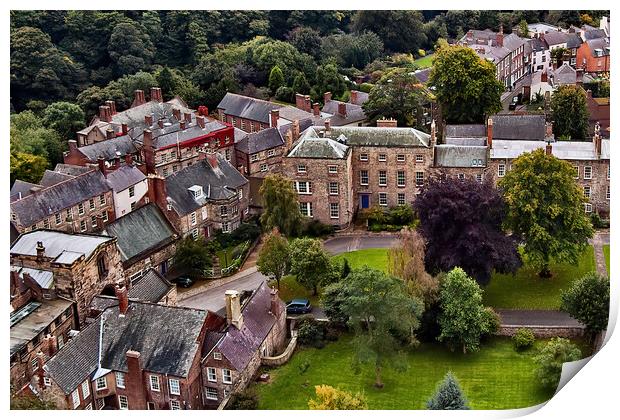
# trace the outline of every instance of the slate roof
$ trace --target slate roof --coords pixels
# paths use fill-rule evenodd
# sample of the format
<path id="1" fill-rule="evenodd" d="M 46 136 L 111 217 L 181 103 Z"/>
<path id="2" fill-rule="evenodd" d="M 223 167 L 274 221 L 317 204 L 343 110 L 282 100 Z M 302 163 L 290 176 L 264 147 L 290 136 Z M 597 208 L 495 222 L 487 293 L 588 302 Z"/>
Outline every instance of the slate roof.
<path id="1" fill-rule="evenodd" d="M 333 126 L 339 126 L 366 120 L 366 116 L 361 105 L 352 104 L 334 100 L 331 100 L 325 104 L 321 111 L 326 114 L 330 114 L 330 121 Z M 346 104 L 346 116 L 343 116 L 338 113 L 339 104 L 344 104 Z"/>
<path id="2" fill-rule="evenodd" d="M 35 269 L 22 267 L 18 266 L 11 266 L 11 270 L 18 273 L 19 277 L 23 278 L 26 273 L 34 280 L 44 289 L 50 289 L 53 284 L 54 276 L 52 271 Z"/>
<path id="3" fill-rule="evenodd" d="M 284 106 L 279 109 L 279 118 L 291 121 L 309 119 L 313 121 L 313 124 L 317 125 L 322 124 L 324 120 L 321 116 L 315 116 L 312 112 L 308 112 L 293 106 Z"/>
<path id="4" fill-rule="evenodd" d="M 67 164 L 62 163 L 58 163 L 54 168 L 54 172 L 57 172 L 73 176 L 77 176 L 89 171 L 92 170 L 90 167 Z"/>
<path id="5" fill-rule="evenodd" d="M 336 159 L 343 159 L 347 154 L 349 147 L 343 143 L 329 138 L 320 138 L 315 131 L 320 127 L 312 127 L 304 131 L 300 139 L 289 153 L 287 157 L 313 158 Z"/>
<path id="6" fill-rule="evenodd" d="M 97 142 L 90 145 L 79 147 L 78 150 L 86 156 L 90 161 L 97 161 L 100 156 L 108 161 L 128 154 L 134 154 L 138 151 L 129 135 L 124 135 L 122 136 Z"/>
<path id="7" fill-rule="evenodd" d="M 448 138 L 457 137 L 469 138 L 476 137 L 487 137 L 486 126 L 483 124 L 446 124 L 444 131 L 444 137 Z"/>
<path id="8" fill-rule="evenodd" d="M 429 147 L 430 143 L 430 135 L 416 129 L 400 127 L 395 128 L 391 127 L 331 127 L 330 131 L 324 135 L 334 140 L 342 139 L 347 145 L 368 146 L 399 147 Z M 324 127 L 312 127 L 316 131 L 324 130 Z"/>
<path id="9" fill-rule="evenodd" d="M 44 187 L 49 187 L 57 184 L 66 180 L 74 178 L 73 176 L 53 171 L 46 169 L 43 176 L 39 182 L 39 186 L 40 185 Z"/>
<path id="10" fill-rule="evenodd" d="M 369 94 L 366 92 L 361 91 L 357 91 L 357 100 L 355 101 L 352 100 L 352 96 L 349 101 L 349 102 L 356 105 L 360 105 L 360 107 L 363 103 L 367 102 L 369 98 Z"/>
<path id="11" fill-rule="evenodd" d="M 146 177 L 143 172 L 133 165 L 121 165 L 121 166 L 107 174 L 107 181 L 111 188 L 117 193 L 122 191 L 140 182 L 144 181 Z"/>
<path id="12" fill-rule="evenodd" d="M 608 37 L 604 29 L 593 28 L 595 29 L 586 30 L 584 33 L 584 37 L 586 40 L 590 40 L 595 39 Z"/>
<path id="13" fill-rule="evenodd" d="M 486 166 L 487 160 L 487 150 L 486 146 L 474 146 L 452 145 L 444 144 L 435 146 L 435 166 L 442 167 L 465 168 L 480 166 Z"/>
<path id="14" fill-rule="evenodd" d="M 227 128 L 227 125 L 217 120 L 213 119 L 205 122 L 205 127 L 201 128 L 198 124 L 192 124 L 184 130 L 180 130 L 178 123 L 163 130 L 163 133 L 153 133 L 158 136 L 153 139 L 153 145 L 156 149 L 163 148 L 207 135 L 220 130 Z"/>
<path id="15" fill-rule="evenodd" d="M 242 130 L 236 127 L 234 127 L 234 143 L 237 143 L 248 135 L 249 133 Z"/>
<path id="16" fill-rule="evenodd" d="M 20 199 L 32 194 L 31 189 L 34 188 L 41 188 L 41 185 L 35 184 L 20 180 L 16 180 L 10 190 L 10 201 L 12 202 Z"/>
<path id="17" fill-rule="evenodd" d="M 589 141 L 558 141 L 552 143 L 552 154 L 558 158 L 566 160 L 596 160 L 596 156 L 593 142 Z M 526 152 L 530 152 L 536 149 L 544 149 L 547 143 L 543 141 L 514 141 L 498 140 L 493 142 L 493 146 L 490 152 L 490 158 L 509 159 L 513 159 Z M 609 159 L 610 155 L 609 143 L 609 139 L 602 139 L 601 159 Z"/>
<path id="18" fill-rule="evenodd" d="M 11 254 L 37 256 L 36 246 L 38 241 L 42 242 L 45 249 L 44 255 L 53 259 L 54 262 L 58 262 L 71 263 L 82 256 L 89 257 L 99 245 L 114 240 L 110 237 L 101 235 L 79 234 L 71 234 L 63 232 L 40 229 L 22 234 L 13 245 L 10 250 Z"/>
<path id="19" fill-rule="evenodd" d="M 111 190 L 105 178 L 99 170 L 92 170 L 81 175 L 41 190 L 22 199 L 11 203 L 11 211 L 15 213 L 23 226 L 30 226 L 60 211 L 78 204 L 89 199 L 100 195 Z"/>
<path id="20" fill-rule="evenodd" d="M 128 292 L 128 297 L 131 299 L 155 303 L 159 302 L 174 286 L 169 282 L 155 269 L 151 268 L 141 277 L 133 282 Z"/>
<path id="21" fill-rule="evenodd" d="M 544 38 L 546 43 L 550 46 L 557 45 L 565 43 L 567 43 L 568 39 L 568 34 L 565 33 L 560 31 L 551 31 L 544 34 Z"/>
<path id="22" fill-rule="evenodd" d="M 161 103 L 156 101 L 150 101 L 138 106 L 133 107 L 121 112 L 112 115 L 112 121 L 117 124 L 126 123 L 131 129 L 141 129 L 145 128 L 145 116 L 152 115 L 154 123 L 155 122 L 162 119 L 172 122 L 177 121 L 173 114 L 173 108 L 178 108 L 181 112 L 181 116 L 186 112 L 190 113 L 193 111 L 178 101 L 171 100 L 171 101 Z"/>
<path id="23" fill-rule="evenodd" d="M 572 85 L 576 84 L 577 76 L 576 70 L 570 66 L 566 61 L 565 63 L 554 71 L 552 71 L 554 85 L 558 85 L 557 86 L 570 84 Z"/>
<path id="24" fill-rule="evenodd" d="M 231 198 L 236 194 L 236 190 L 248 182 L 230 163 L 217 153 L 213 154 L 217 160 L 217 165 L 214 169 L 209 162 L 209 157 L 193 165 L 184 168 L 174 173 L 165 179 L 167 191 L 170 203 L 179 214 L 187 214 L 203 206 L 207 200 L 219 200 Z M 195 185 L 203 186 L 204 198 L 196 199 L 188 189 Z"/>
<path id="25" fill-rule="evenodd" d="M 609 39 L 605 38 L 598 38 L 596 39 L 592 39 L 586 41 L 590 49 L 592 56 L 596 57 L 595 53 L 595 49 L 601 49 L 603 54 L 599 56 L 609 56 L 610 52 L 607 48 L 610 46 Z"/>
<path id="26" fill-rule="evenodd" d="M 120 252 L 123 261 L 130 265 L 134 259 L 145 257 L 150 253 L 167 245 L 175 240 L 176 235 L 175 231 L 155 203 L 149 203 L 117 219 L 105 227 L 104 233 L 112 237 L 117 237 L 117 246 Z"/>
<path id="27" fill-rule="evenodd" d="M 271 291 L 264 281 L 253 294 L 242 309 L 243 319 L 243 323 L 240 330 L 233 326 L 231 326 L 227 329 L 226 334 L 221 340 L 217 346 L 219 350 L 234 367 L 238 371 L 242 371 L 246 368 L 253 356 L 258 350 L 278 319 L 271 312 Z M 279 312 L 286 309 L 280 300 Z"/>
<path id="28" fill-rule="evenodd" d="M 581 38 L 578 34 L 573 33 L 569 33 L 567 39 L 567 48 L 578 48 L 583 42 Z"/>
<path id="29" fill-rule="evenodd" d="M 45 367 L 51 378 L 69 395 L 79 384 L 94 373 L 99 366 L 114 371 L 127 372 L 126 353 L 130 349 L 140 353 L 143 370 L 178 377 L 187 377 L 192 362 L 200 348 L 199 337 L 207 312 L 195 309 L 166 306 L 130 300 L 126 316 L 119 316 L 118 306 L 110 306 L 94 322 L 81 332 L 53 357 L 47 363 Z M 99 350 L 100 333 L 102 345 Z"/>
<path id="30" fill-rule="evenodd" d="M 493 139 L 512 140 L 544 140 L 546 131 L 545 124 L 545 116 L 541 114 L 520 115 L 512 114 L 498 115 L 491 116 L 493 123 Z"/>
<path id="31" fill-rule="evenodd" d="M 261 122 L 266 124 L 270 124 L 270 111 L 276 109 L 282 108 L 282 105 L 254 98 L 244 96 L 232 93 L 227 93 L 217 106 L 218 109 L 222 109 L 225 114 Z"/>
<path id="32" fill-rule="evenodd" d="M 487 137 L 447 137 L 443 140 L 445 144 L 462 146 L 485 146 L 487 141 Z"/>
<path id="33" fill-rule="evenodd" d="M 285 144 L 280 131 L 277 127 L 272 127 L 256 132 L 247 134 L 244 138 L 239 141 L 236 147 L 238 150 L 246 154 L 252 154 L 277 147 Z"/>

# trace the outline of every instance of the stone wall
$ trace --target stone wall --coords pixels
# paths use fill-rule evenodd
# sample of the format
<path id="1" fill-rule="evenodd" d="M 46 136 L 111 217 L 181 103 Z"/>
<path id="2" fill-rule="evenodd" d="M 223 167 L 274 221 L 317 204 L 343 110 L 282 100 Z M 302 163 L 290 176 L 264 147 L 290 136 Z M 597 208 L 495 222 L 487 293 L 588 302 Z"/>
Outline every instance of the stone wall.
<path id="1" fill-rule="evenodd" d="M 495 334 L 501 336 L 512 336 L 520 329 L 526 329 L 532 331 L 535 337 L 540 338 L 565 337 L 566 338 L 575 338 L 583 336 L 585 331 L 585 327 L 574 327 L 552 326 L 505 325 L 501 325 L 499 331 Z"/>

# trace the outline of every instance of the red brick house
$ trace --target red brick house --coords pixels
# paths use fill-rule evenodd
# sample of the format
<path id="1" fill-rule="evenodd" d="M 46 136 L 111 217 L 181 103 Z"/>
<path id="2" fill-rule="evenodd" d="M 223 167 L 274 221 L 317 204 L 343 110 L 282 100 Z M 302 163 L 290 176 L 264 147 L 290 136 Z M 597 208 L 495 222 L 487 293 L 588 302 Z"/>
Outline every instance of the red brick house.
<path id="1" fill-rule="evenodd" d="M 610 56 L 610 47 L 609 38 L 597 38 L 587 40 L 580 45 L 577 51 L 577 68 L 583 69 L 586 73 L 594 73 L 598 74 L 610 72 L 611 63 Z"/>

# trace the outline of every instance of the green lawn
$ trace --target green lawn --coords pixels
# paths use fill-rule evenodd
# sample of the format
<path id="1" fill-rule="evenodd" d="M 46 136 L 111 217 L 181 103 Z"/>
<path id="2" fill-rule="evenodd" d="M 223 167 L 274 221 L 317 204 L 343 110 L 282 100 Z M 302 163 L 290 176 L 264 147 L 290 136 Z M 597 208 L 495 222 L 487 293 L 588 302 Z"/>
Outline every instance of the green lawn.
<path id="1" fill-rule="evenodd" d="M 438 381 L 451 369 L 459 380 L 473 408 L 478 409 L 503 409 L 527 407 L 541 403 L 549 399 L 553 394 L 540 387 L 535 377 L 533 357 L 545 342 L 540 341 L 530 350 L 519 353 L 514 350 L 509 338 L 495 338 L 483 345 L 479 352 L 465 355 L 459 352 L 452 353 L 440 344 L 423 344 L 408 355 L 409 369 L 401 373 L 385 368 L 383 378 L 386 387 L 380 390 L 374 388 L 374 368 L 365 364 L 359 374 L 353 373 L 350 365 L 353 352 L 350 336 L 344 336 L 320 350 L 312 348 L 299 350 L 286 365 L 269 371 L 272 380 L 269 384 L 257 383 L 253 385 L 260 395 L 259 409 L 307 409 L 307 401 L 314 396 L 314 385 L 326 384 L 353 392 L 362 392 L 366 395 L 370 409 L 423 409 L 426 401 L 432 394 Z M 305 373 L 301 374 L 300 365 L 307 362 L 310 366 Z"/>
<path id="2" fill-rule="evenodd" d="M 295 298 L 308 298 L 313 306 L 319 304 L 319 296 L 312 296 L 312 291 L 308 290 L 296 281 L 296 276 L 292 275 L 288 275 L 283 277 L 280 283 L 279 295 L 282 300 L 286 302 L 291 300 Z M 275 286 L 275 280 L 274 283 Z"/>
<path id="3" fill-rule="evenodd" d="M 380 270 L 387 271 L 387 249 L 375 248 L 371 248 L 362 250 L 349 252 L 341 254 L 332 258 L 335 260 L 339 260 L 346 258 L 352 268 L 360 268 L 366 265 Z"/>
<path id="4" fill-rule="evenodd" d="M 562 289 L 567 289 L 574 280 L 591 271 L 595 271 L 594 250 L 590 245 L 580 259 L 578 266 L 572 266 L 568 264 L 552 264 L 551 269 L 553 277 L 549 279 L 543 279 L 539 278 L 535 269 L 525 266 L 520 269 L 515 276 L 495 273 L 484 291 L 484 304 L 496 308 L 535 309 L 558 309 L 560 304 L 560 293 Z"/>
<path id="5" fill-rule="evenodd" d="M 603 251 L 605 259 L 608 276 L 610 273 L 610 245 L 603 245 Z"/>
<path id="6" fill-rule="evenodd" d="M 414 64 L 417 65 L 419 69 L 422 69 L 427 68 L 432 66 L 433 54 L 431 54 L 418 59 L 414 61 Z"/>

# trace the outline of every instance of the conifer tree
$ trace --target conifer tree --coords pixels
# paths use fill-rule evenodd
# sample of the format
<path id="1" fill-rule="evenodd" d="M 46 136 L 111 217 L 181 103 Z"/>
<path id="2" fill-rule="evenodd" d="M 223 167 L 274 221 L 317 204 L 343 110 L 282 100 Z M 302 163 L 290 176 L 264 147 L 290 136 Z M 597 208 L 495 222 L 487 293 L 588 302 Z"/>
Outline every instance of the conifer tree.
<path id="1" fill-rule="evenodd" d="M 449 371 L 445 376 L 442 382 L 438 385 L 434 395 L 427 403 L 427 409 L 434 410 L 468 410 L 467 400 L 455 376 Z"/>

